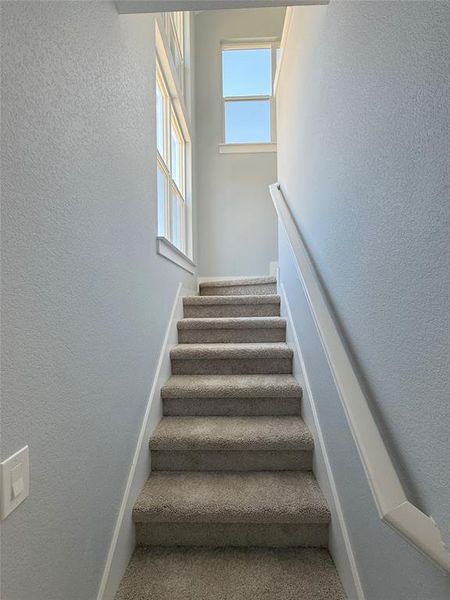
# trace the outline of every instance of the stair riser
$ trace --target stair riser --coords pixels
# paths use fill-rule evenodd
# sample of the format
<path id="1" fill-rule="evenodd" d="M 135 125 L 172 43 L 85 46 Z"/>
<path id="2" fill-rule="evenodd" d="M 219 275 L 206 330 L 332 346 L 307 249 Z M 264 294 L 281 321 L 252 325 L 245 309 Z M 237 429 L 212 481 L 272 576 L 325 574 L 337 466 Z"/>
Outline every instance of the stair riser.
<path id="1" fill-rule="evenodd" d="M 178 339 L 179 343 L 246 343 L 271 342 L 286 342 L 286 330 L 284 326 L 283 328 L 239 329 L 178 329 Z"/>
<path id="2" fill-rule="evenodd" d="M 184 318 L 215 318 L 238 317 L 263 317 L 280 316 L 280 306 L 277 302 L 276 304 L 260 304 L 250 305 L 246 304 L 238 305 L 229 304 L 217 305 L 184 305 Z"/>
<path id="3" fill-rule="evenodd" d="M 217 286 L 207 287 L 201 287 L 200 292 L 200 296 L 219 296 L 242 295 L 273 295 L 277 294 L 277 289 L 276 284 L 267 283 L 269 284 L 242 285 L 234 286 L 225 286 L 221 287 Z"/>
<path id="4" fill-rule="evenodd" d="M 162 451 L 151 450 L 151 457 L 152 470 L 173 471 L 277 471 L 285 470 L 294 471 L 312 469 L 312 451 L 291 450 L 251 451 L 229 451 L 225 450 L 215 451 Z"/>
<path id="5" fill-rule="evenodd" d="M 250 546 L 265 547 L 327 547 L 328 539 L 328 524 L 302 524 L 290 523 L 286 524 L 234 523 L 136 523 L 136 541 L 138 546 L 197 546 L 218 547 L 229 546 L 246 547 Z"/>
<path id="6" fill-rule="evenodd" d="M 257 359 L 196 359 L 188 360 L 172 359 L 172 374 L 177 375 L 202 375 L 243 374 L 288 374 L 292 373 L 292 358 L 259 358 Z"/>
<path id="7" fill-rule="evenodd" d="M 163 399 L 163 414 L 166 416 L 281 416 L 300 415 L 301 400 L 299 397 L 283 398 L 266 398 L 185 398 L 181 399 L 175 398 Z"/>

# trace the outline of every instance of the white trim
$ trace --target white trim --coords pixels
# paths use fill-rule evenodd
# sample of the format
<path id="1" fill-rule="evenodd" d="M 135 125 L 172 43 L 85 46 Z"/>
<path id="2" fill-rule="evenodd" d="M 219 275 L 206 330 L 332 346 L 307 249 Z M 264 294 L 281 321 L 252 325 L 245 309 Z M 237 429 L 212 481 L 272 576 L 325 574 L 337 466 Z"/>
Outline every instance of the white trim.
<path id="1" fill-rule="evenodd" d="M 269 186 L 279 221 L 286 232 L 289 243 L 295 258 L 295 265 L 307 299 L 326 356 L 357 448 L 365 471 L 380 518 L 395 530 L 418 550 L 427 556 L 445 571 L 450 572 L 450 556 L 441 537 L 439 529 L 433 519 L 422 512 L 408 500 L 377 425 L 370 410 L 368 403 L 327 302 L 319 280 L 293 217 L 280 189 L 280 185 L 276 183 Z"/>
<path id="2" fill-rule="evenodd" d="M 308 422 L 304 409 L 302 415 L 308 427 L 315 437 L 315 452 L 320 453 L 327 472 L 323 474 L 327 479 L 328 486 L 332 496 L 326 498 L 332 514 L 336 518 L 344 543 L 348 565 L 343 565 L 336 553 L 333 553 L 333 559 L 338 569 L 341 580 L 345 583 L 351 577 L 357 600 L 365 600 L 364 594 L 359 575 L 345 519 L 343 513 L 328 455 L 307 370 L 294 324 L 288 298 L 282 282 L 279 286 L 279 293 L 281 297 L 281 316 L 285 317 L 287 322 L 286 335 L 286 342 L 294 347 L 294 358 L 296 354 L 300 362 L 301 378 L 295 372 L 295 357 L 294 361 L 294 375 L 304 383 L 303 390 L 303 403 L 307 401 L 312 414 L 313 423 Z M 315 467 L 315 474 L 320 484 L 322 477 Z M 346 589 L 347 595 L 351 599 L 353 590 Z M 322 490 L 325 494 L 325 486 L 321 485 Z M 329 547 L 330 554 L 333 548 Z M 331 520 L 335 524 L 335 518 Z"/>
<path id="3" fill-rule="evenodd" d="M 267 48 L 272 44 L 278 45 L 280 41 L 279 37 L 275 36 L 271 37 L 267 37 L 233 38 L 225 38 L 220 41 L 222 51 L 223 50 L 255 49 L 263 49 Z"/>
<path id="4" fill-rule="evenodd" d="M 221 143 L 219 146 L 219 153 L 223 154 L 246 153 L 272 153 L 277 152 L 277 143 L 252 143 L 230 144 Z"/>
<path id="5" fill-rule="evenodd" d="M 278 261 L 270 261 L 269 264 L 269 275 L 271 276 L 275 276 L 277 280 L 278 283 L 279 279 L 279 265 Z"/>
<path id="6" fill-rule="evenodd" d="M 195 275 L 196 268 L 196 264 L 166 238 L 162 236 L 157 236 L 157 254 L 165 258 L 190 273 Z"/>
<path id="7" fill-rule="evenodd" d="M 289 34 L 292 21 L 293 7 L 287 7 L 286 10 L 285 17 L 282 34 L 280 46 L 280 54 L 278 63 L 275 74 L 273 88 L 273 93 L 276 98 L 277 93 L 279 80 L 281 71 L 284 64 L 285 51 L 287 40 Z"/>
<path id="8" fill-rule="evenodd" d="M 293 5 L 308 6 L 329 4 L 330 0 L 230 0 L 219 2 L 216 0 L 184 0 L 181 7 L 179 0 L 115 0 L 116 9 L 119 14 L 135 14 L 152 13 L 164 11 L 196 11 L 203 12 L 204 10 L 227 9 L 254 8 L 272 6 L 283 7 L 287 5 Z"/>
<path id="9" fill-rule="evenodd" d="M 252 96 L 223 96 L 223 102 L 246 102 L 265 101 L 269 101 L 273 97 L 270 95 L 260 95 Z M 260 143 L 271 143 L 269 142 L 257 142 Z"/>
<path id="10" fill-rule="evenodd" d="M 183 317 L 182 297 L 196 294 L 192 290 L 185 289 L 180 282 L 177 289 L 166 330 L 143 420 L 120 507 L 98 593 L 97 600 L 113 600 L 118 587 L 135 547 L 135 532 L 132 520 L 132 508 L 139 493 L 148 478 L 150 471 L 149 439 L 152 432 L 162 417 L 162 405 L 160 397 L 160 389 L 171 375 L 170 348 L 178 342 L 177 321 Z"/>

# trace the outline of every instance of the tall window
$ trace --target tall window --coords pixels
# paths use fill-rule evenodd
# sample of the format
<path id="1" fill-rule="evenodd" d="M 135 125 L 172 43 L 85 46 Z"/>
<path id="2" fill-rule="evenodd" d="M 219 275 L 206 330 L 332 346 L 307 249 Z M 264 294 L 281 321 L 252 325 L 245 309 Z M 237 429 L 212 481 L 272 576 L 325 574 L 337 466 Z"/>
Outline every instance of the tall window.
<path id="1" fill-rule="evenodd" d="M 156 124 L 157 168 L 158 252 L 172 260 L 175 255 L 179 256 L 184 255 L 181 266 L 186 267 L 186 258 L 192 266 L 192 163 L 191 116 L 186 106 L 186 100 L 190 98 L 191 81 L 192 75 L 190 71 L 190 15 L 181 11 L 157 14 L 155 38 L 157 54 L 156 67 Z"/>
<path id="2" fill-rule="evenodd" d="M 186 253 L 187 249 L 186 234 L 186 143 L 172 97 L 170 95 L 161 68 L 158 63 L 157 67 L 156 90 L 157 142 L 157 185 L 158 207 L 158 235 L 166 238 L 181 251 Z"/>
<path id="3" fill-rule="evenodd" d="M 168 13 L 164 13 L 165 27 L 167 37 L 170 49 L 177 73 L 178 78 L 182 92 L 185 93 L 185 75 L 184 70 L 185 48 L 185 27 L 184 12 L 170 12 Z"/>
<path id="4" fill-rule="evenodd" d="M 224 125 L 224 144 L 267 143 L 275 141 L 273 82 L 276 68 L 278 41 L 256 41 L 245 43 L 226 43 L 222 45 L 222 81 Z"/>

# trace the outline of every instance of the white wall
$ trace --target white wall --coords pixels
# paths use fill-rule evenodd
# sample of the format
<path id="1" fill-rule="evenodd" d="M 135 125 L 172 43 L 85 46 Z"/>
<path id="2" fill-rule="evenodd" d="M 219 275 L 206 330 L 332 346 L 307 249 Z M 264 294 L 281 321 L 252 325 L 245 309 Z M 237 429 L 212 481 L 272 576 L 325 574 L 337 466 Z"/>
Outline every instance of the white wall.
<path id="1" fill-rule="evenodd" d="M 112 2 L 2 2 L 2 177 L 3 307 L 2 360 L 3 374 L 1 459 L 29 443 L 31 464 L 31 496 L 2 523 L 2 599 L 7 600 L 91 600 L 95 598 L 124 489 L 170 311 L 179 281 L 191 288 L 194 278 L 156 253 L 156 223 L 153 16 L 119 16 Z"/>
<path id="2" fill-rule="evenodd" d="M 448 156 L 448 78 L 450 17 L 446 3 L 336 2 L 327 7 L 296 8 L 288 40 L 278 99 L 279 153 L 279 181 L 318 270 L 372 403 L 372 407 L 409 496 L 421 509 L 435 518 L 448 544 L 450 540 L 450 517 L 448 497 L 450 471 L 448 425 L 449 351 Z M 280 268 L 294 318 L 336 483 L 366 598 L 372 600 L 442 600 L 449 597 L 450 583 L 429 561 L 379 521 L 364 473 L 284 237 L 280 234 Z"/>
<path id="3" fill-rule="evenodd" d="M 277 231 L 275 214 L 268 190 L 268 185 L 276 180 L 276 154 L 219 154 L 219 145 L 222 141 L 222 93 L 220 44 L 223 39 L 281 36 L 285 9 L 270 8 L 243 10 L 206 11 L 196 16 L 196 84 L 197 154 L 198 246 L 199 276 L 268 275 L 270 261 L 275 261 L 277 253 L 276 247 Z"/>

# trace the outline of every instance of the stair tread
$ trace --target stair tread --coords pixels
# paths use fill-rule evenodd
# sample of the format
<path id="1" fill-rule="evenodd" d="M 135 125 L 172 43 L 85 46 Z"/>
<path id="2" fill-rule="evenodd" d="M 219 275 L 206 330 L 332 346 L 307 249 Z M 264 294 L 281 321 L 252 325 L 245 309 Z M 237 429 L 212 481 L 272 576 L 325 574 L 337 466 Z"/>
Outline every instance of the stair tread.
<path id="1" fill-rule="evenodd" d="M 151 437 L 150 444 L 151 450 L 250 450 L 254 451 L 263 450 L 267 451 L 278 450 L 313 450 L 313 437 L 303 421 L 300 417 L 284 416 L 248 416 L 238 417 L 216 416 L 167 416 L 162 419 Z"/>
<path id="2" fill-rule="evenodd" d="M 302 388 L 294 377 L 289 374 L 260 374 L 254 375 L 241 374 L 237 375 L 172 375 L 161 390 L 162 399 L 179 398 L 260 398 L 264 397 L 271 398 L 301 398 Z"/>
<path id="3" fill-rule="evenodd" d="M 171 359 L 182 359 L 186 360 L 203 358 L 208 359 L 248 359 L 271 358 L 290 358 L 294 355 L 292 349 L 284 342 L 258 342 L 246 343 L 207 343 L 185 344 L 178 344 L 171 349 L 170 353 Z"/>
<path id="4" fill-rule="evenodd" d="M 133 509 L 133 517 L 135 522 L 143 523 L 148 522 L 247 523 L 330 523 L 330 514 L 316 480 L 311 472 L 294 471 L 214 472 L 161 472 L 152 472 Z"/>
<path id="5" fill-rule="evenodd" d="M 135 550 L 116 596 L 115 600 L 195 600 L 259 600 L 264 599 L 298 600 L 307 598 L 317 600 L 345 600 L 345 595 L 333 562 L 327 550 L 316 548 L 189 548 L 171 547 L 167 548 L 139 548 Z"/>
<path id="6" fill-rule="evenodd" d="M 276 284 L 276 277 L 272 276 L 267 276 L 265 277 L 252 277 L 246 278 L 226 279 L 220 280 L 202 281 L 199 285 L 199 289 L 215 287 L 230 287 L 251 285 L 255 285 Z"/>
<path id="7" fill-rule="evenodd" d="M 268 294 L 266 295 L 253 295 L 234 295 L 224 296 L 220 295 L 212 296 L 187 296 L 183 298 L 183 305 L 210 305 L 231 304 L 229 305 L 238 304 L 238 305 L 245 304 L 280 304 L 280 296 Z"/>
<path id="8" fill-rule="evenodd" d="M 275 316 L 273 317 L 209 317 L 185 318 L 178 321 L 178 329 L 248 329 L 275 328 L 284 329 L 286 326 L 286 319 Z"/>

